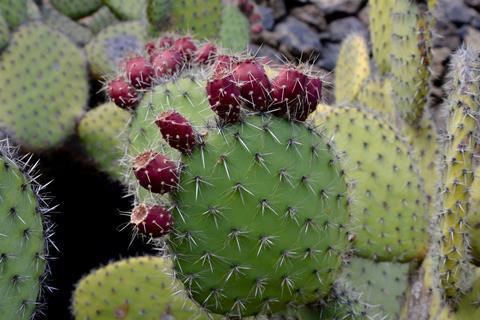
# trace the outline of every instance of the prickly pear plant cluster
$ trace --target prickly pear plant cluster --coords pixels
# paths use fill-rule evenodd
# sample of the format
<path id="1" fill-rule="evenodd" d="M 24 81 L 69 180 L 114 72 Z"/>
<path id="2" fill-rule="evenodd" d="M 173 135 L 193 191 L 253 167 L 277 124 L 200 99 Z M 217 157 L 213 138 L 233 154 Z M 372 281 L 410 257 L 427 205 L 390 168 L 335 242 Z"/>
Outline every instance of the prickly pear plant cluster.
<path id="1" fill-rule="evenodd" d="M 10 145 L 9 140 L 0 140 L 0 311 L 3 319 L 31 319 L 38 309 L 44 292 L 47 288 L 44 283 L 47 269 L 48 243 L 52 230 L 47 224 L 46 214 L 50 211 L 47 198 L 41 196 L 43 187 L 36 182 L 35 170 L 36 164 L 29 165 L 30 157 L 18 158 L 17 149 Z"/>

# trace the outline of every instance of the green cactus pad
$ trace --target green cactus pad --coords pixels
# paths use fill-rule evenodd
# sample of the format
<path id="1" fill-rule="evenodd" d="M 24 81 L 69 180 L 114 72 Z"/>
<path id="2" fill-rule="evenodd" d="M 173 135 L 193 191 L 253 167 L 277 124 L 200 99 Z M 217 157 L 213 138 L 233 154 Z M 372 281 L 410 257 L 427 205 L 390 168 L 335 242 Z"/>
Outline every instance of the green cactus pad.
<path id="1" fill-rule="evenodd" d="M 407 289 L 408 279 L 409 264 L 390 262 L 375 262 L 371 260 L 360 258 L 353 258 L 344 268 L 341 277 L 350 284 L 353 289 L 360 293 L 362 300 L 369 305 L 378 306 L 368 311 L 369 315 L 373 317 L 381 312 L 383 318 L 392 319 L 398 319 L 402 303 Z"/>
<path id="2" fill-rule="evenodd" d="M 369 16 L 370 28 L 370 34 L 372 42 L 373 56 L 379 72 L 383 75 L 387 73 L 391 70 L 391 58 L 390 56 L 392 52 L 392 28 L 391 11 L 396 1 L 374 0 L 369 0 L 370 12 Z"/>
<path id="3" fill-rule="evenodd" d="M 125 136 L 130 116 L 129 112 L 116 106 L 112 103 L 106 103 L 87 112 L 81 120 L 78 126 L 77 130 L 80 141 L 84 149 L 93 160 L 100 170 L 107 173 L 115 180 L 120 180 L 123 176 L 123 171 L 120 166 L 120 162 L 123 156 L 127 137 Z"/>
<path id="4" fill-rule="evenodd" d="M 91 72 L 93 76 L 100 79 L 110 74 L 116 74 L 118 66 L 128 54 L 143 52 L 144 43 L 147 37 L 145 28 L 143 24 L 139 22 L 126 22 L 113 25 L 103 30 L 91 41 L 87 44 L 86 49 Z"/>
<path id="5" fill-rule="evenodd" d="M 71 18 L 76 20 L 77 19 L 87 16 L 91 14 L 97 10 L 102 6 L 102 0 L 50 0 L 50 2 L 58 11 Z"/>
<path id="6" fill-rule="evenodd" d="M 80 20 L 79 21 L 81 24 L 89 28 L 94 35 L 98 33 L 109 26 L 114 24 L 118 22 L 118 20 L 108 7 L 104 6 L 97 11 L 91 15 Z"/>
<path id="7" fill-rule="evenodd" d="M 46 266 L 46 243 L 43 226 L 43 215 L 45 203 L 38 195 L 39 187 L 29 174 L 30 170 L 26 164 L 19 161 L 6 140 L 0 140 L 0 310 L 1 318 L 7 320 L 26 320 L 31 319 L 37 307 L 37 301 L 41 288 L 41 283 Z"/>
<path id="8" fill-rule="evenodd" d="M 470 206 L 471 210 L 470 214 L 468 218 L 468 222 L 470 226 L 470 237 L 472 253 L 473 257 L 476 261 L 480 261 L 480 167 L 475 170 L 474 180 L 471 187 L 470 198 Z"/>
<path id="9" fill-rule="evenodd" d="M 182 33 L 191 32 L 199 38 L 213 38 L 218 37 L 219 32 L 222 21 L 222 0 L 184 0 L 182 1 L 172 1 L 170 20 L 173 31 L 178 31 Z M 171 0 L 163 0 L 167 2 Z"/>
<path id="10" fill-rule="evenodd" d="M 27 15 L 29 20 L 41 20 L 42 18 L 42 13 L 40 9 L 34 0 L 27 0 Z"/>
<path id="11" fill-rule="evenodd" d="M 317 133 L 302 124 L 295 124 L 283 119 L 255 116 L 250 116 L 244 123 L 210 130 L 204 139 L 204 146 L 195 150 L 193 154 L 181 158 L 186 168 L 181 172 L 179 191 L 173 195 L 175 206 L 173 213 L 175 221 L 175 230 L 169 240 L 177 274 L 195 300 L 213 313 L 245 316 L 283 310 L 291 304 L 300 304 L 314 302 L 328 294 L 341 264 L 343 256 L 348 247 L 347 232 L 343 227 L 348 221 L 348 214 L 346 198 L 346 185 L 331 149 Z"/>
<path id="12" fill-rule="evenodd" d="M 87 28 L 76 22 L 51 7 L 44 7 L 43 12 L 44 19 L 44 23 L 52 29 L 60 32 L 64 34 L 70 38 L 74 42 L 78 45 L 82 46 L 89 42 L 93 35 L 91 31 Z"/>
<path id="13" fill-rule="evenodd" d="M 0 13 L 0 51 L 5 47 L 8 45 L 9 39 L 9 30 L 7 22 L 5 20 L 1 14 L 1 11 Z"/>
<path id="14" fill-rule="evenodd" d="M 392 92 L 392 88 L 391 81 L 387 78 L 382 78 L 372 77 L 363 82 L 359 91 L 357 99 L 358 103 L 363 106 L 381 113 L 387 118 L 392 121 L 395 119 L 396 113 L 394 105 L 391 94 Z"/>
<path id="15" fill-rule="evenodd" d="M 430 75 L 429 71 L 430 55 L 429 50 L 430 46 L 429 39 L 429 34 L 426 27 L 428 21 L 426 16 L 417 4 L 413 4 L 410 0 L 394 0 L 395 4 L 392 8 L 391 14 L 392 24 L 392 50 L 389 58 L 391 65 L 393 97 L 396 107 L 399 111 L 404 119 L 409 123 L 418 123 L 421 119 L 427 101 L 427 97 L 429 88 L 428 84 Z"/>
<path id="16" fill-rule="evenodd" d="M 12 36 L 10 45 L 3 54 L 0 59 L 0 126 L 23 147 L 29 150 L 39 151 L 59 146 L 74 131 L 76 119 L 81 115 L 87 100 L 88 88 L 85 57 L 81 51 L 63 35 L 40 23 L 35 22 L 22 26 Z"/>
<path id="17" fill-rule="evenodd" d="M 159 114 L 164 111 L 174 109 L 184 115 L 195 128 L 199 130 L 213 120 L 214 114 L 209 105 L 205 90 L 205 82 L 198 77 L 181 77 L 178 80 L 155 87 L 151 92 L 146 95 L 136 111 L 134 119 L 132 120 L 130 128 L 128 154 L 133 157 L 147 149 L 152 149 L 161 152 L 167 152 L 170 157 L 178 159 L 179 153 L 174 149 L 168 147 L 163 141 L 156 126 L 151 125 Z"/>
<path id="18" fill-rule="evenodd" d="M 172 0 L 147 0 L 147 5 L 146 12 L 147 18 L 154 32 L 164 29 L 168 25 L 171 12 Z"/>
<path id="19" fill-rule="evenodd" d="M 352 220 L 350 226 L 355 238 L 354 246 L 360 256 L 381 260 L 407 261 L 424 256 L 429 243 L 426 198 L 421 178 L 410 156 L 409 149 L 385 119 L 371 112 L 359 108 L 328 108 L 326 113 L 318 113 L 316 121 L 319 125 L 323 125 L 344 159 L 344 164 L 351 187 L 350 199 Z"/>
<path id="20" fill-rule="evenodd" d="M 109 7 L 112 12 L 121 20 L 136 20 L 140 19 L 144 16 L 146 7 L 146 0 L 103 0 L 104 4 Z"/>
<path id="21" fill-rule="evenodd" d="M 364 38 L 360 35 L 352 34 L 345 39 L 342 45 L 337 62 L 335 73 L 335 96 L 337 104 L 347 104 L 353 102 L 356 98 L 363 83 L 370 75 L 369 56 L 369 52 Z"/>
<path id="22" fill-rule="evenodd" d="M 89 274 L 78 283 L 74 294 L 73 309 L 75 320 L 106 320 L 121 319 L 128 320 L 143 319 L 147 320 L 170 319 L 186 320 L 191 319 L 207 319 L 206 315 L 190 301 L 177 294 L 178 286 L 168 273 L 171 269 L 171 264 L 167 259 L 160 257 L 139 257 L 122 260 L 112 263 Z"/>
<path id="23" fill-rule="evenodd" d="M 222 20 L 222 24 L 220 30 L 220 42 L 224 48 L 228 48 L 234 51 L 240 51 L 245 50 L 250 40 L 250 23 L 246 17 L 239 10 L 236 6 L 230 5 L 225 5 L 223 9 Z"/>
<path id="24" fill-rule="evenodd" d="M 17 28 L 21 24 L 27 19 L 27 0 L 0 0 L 0 11 L 11 29 Z"/>
<path id="25" fill-rule="evenodd" d="M 179 152 L 165 144 L 159 133 L 159 129 L 152 124 L 161 112 L 174 109 L 184 115 L 197 130 L 201 130 L 205 126 L 210 124 L 214 118 L 214 114 L 208 102 L 205 89 L 206 82 L 200 77 L 191 75 L 156 87 L 146 95 L 136 110 L 135 115 L 131 122 L 129 136 L 128 157 L 126 159 L 130 167 L 130 160 L 139 154 L 146 150 L 155 150 L 165 154 L 174 159 L 179 159 Z M 147 190 L 138 190 L 139 194 L 139 200 L 143 201 L 152 195 Z"/>

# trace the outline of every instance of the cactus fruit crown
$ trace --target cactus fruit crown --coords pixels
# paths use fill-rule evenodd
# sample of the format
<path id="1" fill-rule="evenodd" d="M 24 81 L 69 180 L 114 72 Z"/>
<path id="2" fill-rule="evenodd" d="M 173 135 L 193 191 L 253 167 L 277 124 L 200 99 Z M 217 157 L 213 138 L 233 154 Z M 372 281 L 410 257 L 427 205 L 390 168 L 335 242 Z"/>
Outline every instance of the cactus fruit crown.
<path id="1" fill-rule="evenodd" d="M 17 148 L 13 148 L 7 140 L 0 140 L 0 311 L 3 319 L 30 319 L 37 312 L 41 301 L 36 301 L 41 298 L 47 266 L 46 261 L 48 254 L 48 245 L 52 230 L 48 224 L 46 215 L 49 211 L 48 199 L 41 195 L 43 187 L 36 182 L 35 168 L 37 164 L 30 165 L 31 156 L 19 157 L 17 153 Z"/>
<path id="2" fill-rule="evenodd" d="M 154 121 L 143 121 L 143 134 L 154 149 L 138 150 L 133 163 L 133 171 L 138 184 L 151 195 L 144 198 L 135 187 L 138 204 L 133 212 L 132 221 L 138 232 L 154 237 L 170 232 L 167 242 L 177 276 L 183 283 L 188 294 L 200 305 L 213 313 L 242 316 L 276 312 L 290 306 L 317 301 L 328 294 L 348 247 L 348 234 L 344 227 L 348 221 L 346 183 L 332 146 L 311 126 L 303 122 L 321 100 L 321 78 L 290 65 L 274 69 L 275 76 L 270 79 L 262 62 L 252 57 L 226 56 L 213 51 L 208 60 L 197 62 L 205 46 L 186 37 L 173 39 L 165 47 L 150 51 L 150 58 L 144 57 L 139 69 L 133 68 L 143 81 L 142 89 L 134 87 L 138 77 L 133 76 L 127 60 L 125 73 L 119 77 L 140 100 L 143 94 L 143 105 L 132 104 L 127 107 L 138 114 L 162 108 L 154 106 L 156 89 L 144 91 L 159 82 L 163 88 L 172 83 L 170 79 L 195 69 L 199 79 L 184 96 L 184 100 L 166 98 L 163 103 L 169 106 L 154 115 Z M 188 118 L 197 119 L 199 109 L 188 105 L 205 105 L 217 115 L 206 128 L 191 124 Z M 169 51 L 174 57 L 180 54 L 180 59 L 156 61 L 155 57 Z M 176 153 L 167 150 L 167 156 L 156 151 L 175 149 L 180 158 L 168 157 Z M 127 108 L 122 100 L 112 96 L 120 107 Z M 165 46 L 165 38 L 155 44 Z M 195 89 L 201 94 L 193 100 Z"/>

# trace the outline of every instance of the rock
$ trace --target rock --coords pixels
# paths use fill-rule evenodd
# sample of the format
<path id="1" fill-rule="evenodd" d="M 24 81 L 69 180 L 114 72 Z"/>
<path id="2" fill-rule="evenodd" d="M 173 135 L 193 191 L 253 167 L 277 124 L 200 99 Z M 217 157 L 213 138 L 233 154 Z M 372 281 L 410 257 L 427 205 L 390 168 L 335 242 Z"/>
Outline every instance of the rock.
<path id="1" fill-rule="evenodd" d="M 348 17 L 341 19 L 335 20 L 331 22 L 328 28 L 328 34 L 322 34 L 322 38 L 332 42 L 340 42 L 347 36 L 352 33 L 359 33 L 367 39 L 369 34 L 367 29 L 358 18 L 354 17 Z"/>
<path id="2" fill-rule="evenodd" d="M 278 51 L 271 47 L 265 44 L 260 45 L 256 45 L 250 44 L 252 45 L 249 45 L 248 51 L 255 55 L 256 57 L 269 59 L 271 62 L 276 63 L 281 63 L 283 62 L 279 56 L 279 55 Z"/>
<path id="3" fill-rule="evenodd" d="M 369 26 L 370 21 L 369 20 L 369 13 L 370 11 L 368 6 L 366 6 L 359 12 L 358 17 L 362 23 L 366 26 Z"/>
<path id="4" fill-rule="evenodd" d="M 461 25 L 470 23 L 474 19 L 477 14 L 475 10 L 467 6 L 460 0 L 442 0 L 440 6 L 446 16 L 448 20 L 457 25 Z"/>
<path id="5" fill-rule="evenodd" d="M 323 44 L 322 57 L 319 61 L 315 64 L 316 66 L 326 70 L 331 71 L 335 68 L 336 63 L 340 49 L 341 45 L 340 43 L 327 42 Z"/>
<path id="6" fill-rule="evenodd" d="M 465 36 L 464 41 L 466 44 L 471 46 L 477 50 L 480 50 L 480 31 L 476 29 L 469 26 L 468 26 L 466 31 L 466 35 Z"/>
<path id="7" fill-rule="evenodd" d="M 277 25 L 274 31 L 274 35 L 279 43 L 279 50 L 283 53 L 288 56 L 299 58 L 303 57 L 306 58 L 313 57 L 314 55 L 318 55 L 322 48 L 319 38 L 320 38 L 319 34 L 313 29 L 301 21 L 294 17 L 289 17 Z"/>
<path id="8" fill-rule="evenodd" d="M 264 0 L 259 2 L 261 3 L 261 4 L 272 9 L 273 16 L 275 20 L 278 20 L 284 17 L 287 13 L 286 7 L 284 1 L 278 0 Z"/>
<path id="9" fill-rule="evenodd" d="M 316 6 L 311 4 L 306 6 L 297 7 L 291 10 L 291 15 L 292 15 L 303 22 L 308 24 L 313 27 L 321 31 L 326 30 L 328 26 L 326 21 L 325 16 L 321 10 Z"/>
<path id="10" fill-rule="evenodd" d="M 327 15 L 339 15 L 337 14 L 346 15 L 353 15 L 357 13 L 361 7 L 364 1 L 360 0 L 311 0 L 315 5 Z"/>
<path id="11" fill-rule="evenodd" d="M 273 9 L 268 7 L 259 5 L 258 8 L 260 15 L 261 13 L 262 19 L 262 24 L 265 30 L 273 30 L 273 29 L 275 25 L 275 21 L 273 13 Z"/>
<path id="12" fill-rule="evenodd" d="M 450 48 L 446 47 L 443 47 L 439 48 L 433 48 L 432 50 L 433 60 L 431 65 L 430 68 L 432 72 L 432 78 L 436 80 L 441 78 L 445 75 L 447 63 L 448 63 L 452 50 Z"/>
<path id="13" fill-rule="evenodd" d="M 465 4 L 477 10 L 478 11 L 480 11 L 480 0 L 464 0 Z"/>
<path id="14" fill-rule="evenodd" d="M 441 19 L 437 20 L 435 36 L 434 35 L 433 43 L 434 47 L 447 47 L 453 50 L 457 48 L 461 44 L 461 40 L 456 27 L 453 23 Z"/>

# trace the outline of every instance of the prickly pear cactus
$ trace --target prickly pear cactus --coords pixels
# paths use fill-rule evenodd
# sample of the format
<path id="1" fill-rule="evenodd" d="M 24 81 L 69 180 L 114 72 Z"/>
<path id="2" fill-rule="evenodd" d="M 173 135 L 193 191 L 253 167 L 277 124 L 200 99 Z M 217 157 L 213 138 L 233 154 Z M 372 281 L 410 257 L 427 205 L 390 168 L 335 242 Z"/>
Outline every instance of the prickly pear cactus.
<path id="1" fill-rule="evenodd" d="M 392 319 L 398 319 L 407 288 L 408 282 L 408 278 L 409 264 L 405 264 L 392 262 L 375 262 L 367 259 L 357 258 L 353 258 L 344 268 L 341 276 L 356 292 L 360 293 L 362 301 L 369 305 L 378 307 L 367 310 L 368 316 L 372 317 Z"/>
<path id="2" fill-rule="evenodd" d="M 119 163 L 125 152 L 122 147 L 126 145 L 126 132 L 131 114 L 127 111 L 119 108 L 112 103 L 106 103 L 87 112 L 80 121 L 77 130 L 80 141 L 86 153 L 90 156 L 100 169 L 110 175 L 113 179 L 121 181 L 124 176 Z"/>
<path id="3" fill-rule="evenodd" d="M 335 96 L 337 104 L 347 104 L 352 102 L 355 100 L 364 81 L 370 76 L 369 53 L 365 40 L 362 35 L 353 34 L 346 38 L 342 45 L 339 55 L 337 64 L 335 82 Z"/>
<path id="4" fill-rule="evenodd" d="M 45 200 L 40 197 L 41 186 L 37 184 L 34 178 L 30 175 L 34 169 L 24 162 L 25 158 L 18 159 L 15 151 L 9 144 L 8 140 L 0 140 L 0 308 L 1 318 L 6 320 L 31 319 L 36 311 L 46 264 L 47 252 L 46 242 L 49 236 L 49 230 L 42 227 L 45 219 L 43 214 L 48 211 Z"/>
<path id="5" fill-rule="evenodd" d="M 101 0 L 50 0 L 50 2 L 58 11 L 71 18 L 75 20 L 89 15 L 93 13 L 97 10 L 103 5 Z"/>
<path id="6" fill-rule="evenodd" d="M 86 64 L 85 58 L 80 50 L 63 35 L 50 29 L 41 23 L 37 22 L 23 25 L 12 36 L 11 43 L 1 56 L 0 61 L 0 127 L 9 135 L 25 148 L 29 150 L 40 151 L 59 146 L 68 136 L 74 132 L 76 119 L 81 115 L 87 99 L 88 91 Z"/>
<path id="7" fill-rule="evenodd" d="M 17 28 L 21 24 L 27 19 L 27 0 L 0 0 L 0 11 L 11 29 Z"/>
<path id="8" fill-rule="evenodd" d="M 44 23 L 54 30 L 62 33 L 66 35 L 74 42 L 79 46 L 83 46 L 90 41 L 93 35 L 91 31 L 87 28 L 66 16 L 60 13 L 53 8 L 45 5 L 42 11 L 43 13 L 43 19 Z"/>
<path id="9" fill-rule="evenodd" d="M 0 13 L 0 51 L 5 47 L 8 45 L 9 39 L 9 34 L 10 34 L 7 22 L 5 20 L 1 14 L 1 10 Z"/>
<path id="10" fill-rule="evenodd" d="M 78 22 L 90 29 L 93 34 L 97 34 L 98 33 L 109 26 L 114 24 L 118 22 L 118 20 L 108 7 L 104 6 L 97 11 L 91 15 L 80 20 Z"/>
<path id="11" fill-rule="evenodd" d="M 391 70 L 391 59 L 390 55 L 392 52 L 392 32 L 393 34 L 391 19 L 391 14 L 395 1 L 375 0 L 369 0 L 370 13 L 369 18 L 369 26 L 373 50 L 373 56 L 379 71 L 383 75 L 387 73 Z"/>
<path id="12" fill-rule="evenodd" d="M 480 260 L 480 168 L 477 168 L 474 176 L 474 180 L 471 186 L 470 199 L 470 206 L 471 210 L 468 219 L 468 223 L 470 227 L 470 237 L 472 253 L 473 257 L 476 261 Z"/>
<path id="13" fill-rule="evenodd" d="M 350 196 L 352 220 L 351 227 L 354 237 L 354 246 L 360 256 L 373 259 L 406 261 L 423 258 L 429 245 L 428 236 L 428 217 L 425 192 L 415 164 L 410 156 L 409 148 L 395 131 L 382 117 L 362 109 L 347 107 L 343 108 L 332 108 L 325 113 L 317 113 L 316 124 L 325 126 L 327 135 L 334 141 L 343 159 L 350 185 Z"/>
<path id="14" fill-rule="evenodd" d="M 93 76 L 99 79 L 108 75 L 116 73 L 120 63 L 123 61 L 128 54 L 134 54 L 143 51 L 143 47 L 147 36 L 146 30 L 143 24 L 139 22 L 126 22 L 113 25 L 103 30 L 87 44 L 86 49 L 91 72 Z"/>
<path id="15" fill-rule="evenodd" d="M 206 315 L 190 301 L 183 297 L 178 291 L 180 287 L 169 274 L 171 270 L 171 263 L 164 257 L 149 257 L 131 258 L 115 262 L 92 272 L 81 280 L 77 285 L 73 300 L 73 312 L 76 320 L 145 319 L 153 320 L 160 319 L 207 319 Z"/>
<path id="16" fill-rule="evenodd" d="M 145 13 L 146 3 L 147 0 L 103 0 L 104 4 L 109 7 L 109 8 L 119 19 L 124 20 L 137 20 L 142 18 Z"/>
<path id="17" fill-rule="evenodd" d="M 222 23 L 219 36 L 221 45 L 226 48 L 229 48 L 235 51 L 241 51 L 245 49 L 245 44 L 249 42 L 250 38 L 250 24 L 247 18 L 240 12 L 236 6 L 232 5 L 224 5 L 222 16 Z"/>
<path id="18" fill-rule="evenodd" d="M 360 89 L 358 93 L 357 99 L 358 103 L 363 106 L 371 109 L 382 114 L 387 118 L 392 121 L 395 119 L 396 115 L 394 104 L 392 100 L 391 94 L 392 86 L 391 81 L 387 78 L 381 78 L 371 77 L 363 82 Z M 337 90 L 341 91 L 340 89 Z"/>

